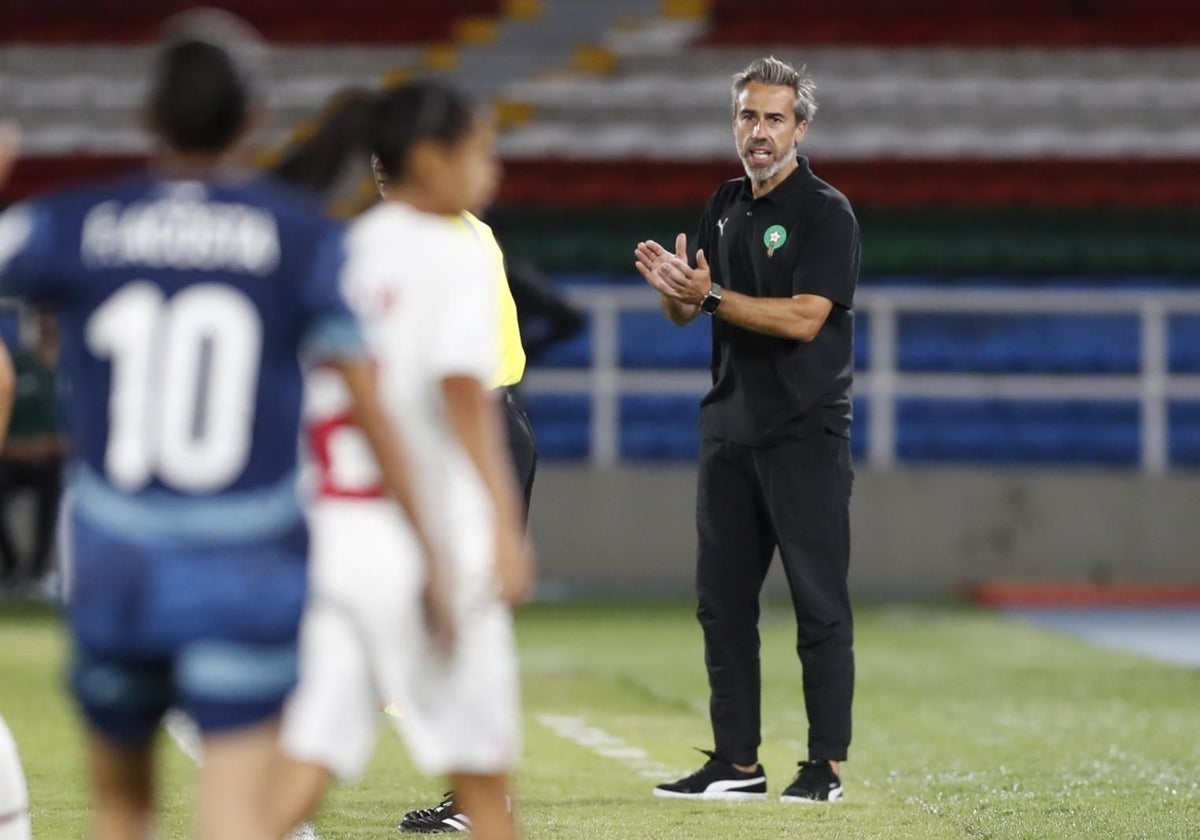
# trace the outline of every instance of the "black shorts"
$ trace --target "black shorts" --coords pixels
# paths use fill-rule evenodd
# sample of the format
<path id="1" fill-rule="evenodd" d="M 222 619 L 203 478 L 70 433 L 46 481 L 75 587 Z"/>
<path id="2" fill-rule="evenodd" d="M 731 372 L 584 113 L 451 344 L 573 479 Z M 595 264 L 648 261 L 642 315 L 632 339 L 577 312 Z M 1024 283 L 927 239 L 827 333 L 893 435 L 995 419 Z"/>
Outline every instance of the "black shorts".
<path id="1" fill-rule="evenodd" d="M 507 433 L 507 441 L 510 455 L 524 503 L 524 514 L 527 520 L 537 463 L 537 451 L 535 437 L 527 415 L 519 400 L 510 388 L 502 388 L 503 404 Z"/>

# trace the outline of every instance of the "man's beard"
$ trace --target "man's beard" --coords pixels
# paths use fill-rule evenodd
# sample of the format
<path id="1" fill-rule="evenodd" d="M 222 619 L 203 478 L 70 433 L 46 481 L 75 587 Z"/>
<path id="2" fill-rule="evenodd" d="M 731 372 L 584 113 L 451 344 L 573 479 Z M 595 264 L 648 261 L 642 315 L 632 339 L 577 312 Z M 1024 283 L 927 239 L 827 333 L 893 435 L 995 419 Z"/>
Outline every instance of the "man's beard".
<path id="1" fill-rule="evenodd" d="M 796 145 L 791 145 L 781 158 L 765 169 L 756 169 L 751 165 L 749 156 L 750 152 L 749 147 L 739 156 L 746 172 L 752 181 L 763 182 L 769 181 L 779 174 L 791 161 L 795 160 L 797 154 Z"/>

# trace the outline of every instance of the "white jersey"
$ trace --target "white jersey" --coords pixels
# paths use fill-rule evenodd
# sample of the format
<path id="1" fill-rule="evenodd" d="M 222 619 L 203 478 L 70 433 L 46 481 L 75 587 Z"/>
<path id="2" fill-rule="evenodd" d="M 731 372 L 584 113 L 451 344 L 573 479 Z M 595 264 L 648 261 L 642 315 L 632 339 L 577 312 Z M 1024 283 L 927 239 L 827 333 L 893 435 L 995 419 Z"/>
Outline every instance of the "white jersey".
<path id="1" fill-rule="evenodd" d="M 488 254 L 472 230 L 455 219 L 427 214 L 395 202 L 384 202 L 364 214 L 350 229 L 347 239 L 348 260 L 343 277 L 343 294 L 362 322 L 364 333 L 377 364 L 381 399 L 410 456 L 425 512 L 437 530 L 475 517 L 490 508 L 480 478 L 448 426 L 440 384 L 453 375 L 474 378 L 486 385 L 493 373 L 499 303 Z M 348 422 L 349 399 L 339 378 L 318 370 L 310 381 L 306 412 L 320 478 L 318 496 L 329 498 L 365 498 L 380 495 L 380 481 L 375 462 L 363 438 Z"/>
<path id="2" fill-rule="evenodd" d="M 449 427 L 441 385 L 447 377 L 466 376 L 487 384 L 495 368 L 498 293 L 488 254 L 469 226 L 387 201 L 363 215 L 349 230 L 342 293 L 358 316 L 377 365 L 380 396 L 410 460 L 419 503 L 448 568 L 447 580 L 455 609 L 458 641 L 452 661 L 440 660 L 423 637 L 420 602 L 423 567 L 410 525 L 383 494 L 378 468 L 362 435 L 350 422 L 350 398 L 341 380 L 328 370 L 313 372 L 307 385 L 306 414 L 316 479 L 310 513 L 312 548 L 311 594 L 301 633 L 300 684 L 285 712 L 282 742 L 289 756 L 322 765 L 344 778 L 360 775 L 370 755 L 381 705 L 390 702 L 398 709 L 397 722 L 417 766 L 429 773 L 505 771 L 519 750 L 516 659 L 509 609 L 498 599 L 494 573 L 494 515 L 481 478 Z"/>

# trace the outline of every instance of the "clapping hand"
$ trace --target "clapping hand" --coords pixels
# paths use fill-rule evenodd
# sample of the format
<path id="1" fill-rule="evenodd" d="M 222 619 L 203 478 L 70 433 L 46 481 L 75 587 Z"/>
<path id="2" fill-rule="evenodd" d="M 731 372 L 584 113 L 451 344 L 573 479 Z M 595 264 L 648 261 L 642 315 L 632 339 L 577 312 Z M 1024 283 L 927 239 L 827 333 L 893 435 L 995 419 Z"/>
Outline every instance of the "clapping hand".
<path id="1" fill-rule="evenodd" d="M 635 266 L 651 287 L 666 297 L 693 306 L 699 305 L 712 287 L 711 273 L 703 249 L 696 254 L 697 265 L 694 269 L 688 263 L 686 234 L 681 233 L 676 237 L 675 254 L 671 253 L 653 240 L 639 242 L 635 250 Z"/>

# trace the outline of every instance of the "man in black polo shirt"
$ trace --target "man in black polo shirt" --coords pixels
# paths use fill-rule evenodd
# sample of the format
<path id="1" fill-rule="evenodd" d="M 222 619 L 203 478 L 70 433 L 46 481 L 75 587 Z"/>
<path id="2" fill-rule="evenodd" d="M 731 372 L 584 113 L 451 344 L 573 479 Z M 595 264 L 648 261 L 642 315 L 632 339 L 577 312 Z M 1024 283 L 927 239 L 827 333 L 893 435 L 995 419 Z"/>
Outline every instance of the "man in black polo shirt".
<path id="1" fill-rule="evenodd" d="M 680 326 L 705 313 L 712 316 L 712 388 L 702 400 L 698 506 L 698 617 L 704 632 L 715 746 L 706 765 L 688 778 L 656 787 L 657 796 L 714 799 L 765 799 L 766 775 L 757 758 L 760 734 L 759 596 L 773 553 L 778 546 L 794 602 L 808 726 L 808 757 L 782 796 L 783 801 L 838 801 L 842 795 L 840 772 L 850 741 L 854 669 L 851 610 L 848 593 L 851 405 L 853 304 L 860 254 L 858 225 L 846 197 L 816 176 L 796 151 L 816 108 L 813 81 L 783 62 L 766 57 L 733 77 L 733 133 L 747 176 L 721 185 L 704 210 L 692 251 L 680 233 L 674 255 L 654 242 L 638 243 L 636 268 L 662 296 L 665 314 Z"/>

